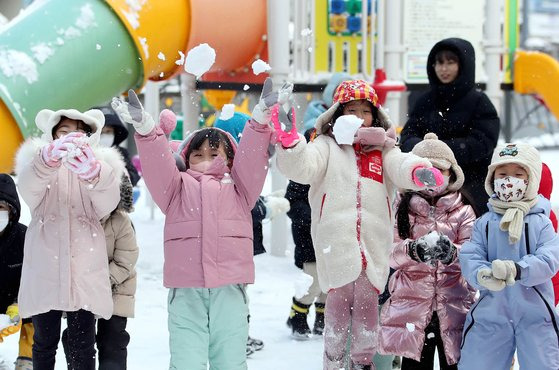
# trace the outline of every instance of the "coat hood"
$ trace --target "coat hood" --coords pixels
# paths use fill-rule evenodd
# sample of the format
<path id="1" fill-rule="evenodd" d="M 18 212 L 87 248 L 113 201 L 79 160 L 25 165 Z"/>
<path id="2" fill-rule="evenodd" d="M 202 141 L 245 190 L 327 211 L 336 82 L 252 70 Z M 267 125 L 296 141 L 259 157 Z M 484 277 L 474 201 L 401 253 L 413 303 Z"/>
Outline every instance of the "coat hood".
<path id="1" fill-rule="evenodd" d="M 458 38 L 450 38 L 439 41 L 435 44 L 428 55 L 427 64 L 427 73 L 430 85 L 436 96 L 439 101 L 446 102 L 455 101 L 463 96 L 475 86 L 475 51 L 471 43 L 466 40 Z M 459 57 L 459 70 L 458 75 L 454 81 L 447 84 L 443 84 L 436 75 L 434 66 L 436 61 L 435 58 L 438 52 L 443 50 L 448 50 L 454 52 Z"/>
<path id="2" fill-rule="evenodd" d="M 187 160 L 185 156 L 189 148 L 191 141 L 195 135 L 199 132 L 208 128 L 207 127 L 192 132 L 185 138 L 178 148 L 177 152 L 175 154 L 175 159 L 177 163 L 177 167 L 183 172 L 182 168 L 186 169 L 186 164 Z M 224 133 L 228 137 L 229 141 L 234 153 L 236 153 L 237 147 L 237 143 L 233 136 L 228 132 L 222 129 L 214 127 L 210 129 L 218 130 Z"/>
<path id="3" fill-rule="evenodd" d="M 347 80 L 351 80 L 351 76 L 344 72 L 339 72 L 333 74 L 330 79 L 325 88 L 322 95 L 322 99 L 326 106 L 332 106 L 333 102 L 334 93 L 337 88 L 342 82 Z"/>
<path id="4" fill-rule="evenodd" d="M 48 141 L 53 141 L 52 130 L 60 121 L 61 117 L 65 117 L 76 120 L 82 121 L 92 129 L 89 141 L 92 146 L 96 146 L 99 142 L 100 134 L 105 122 L 105 118 L 102 112 L 97 109 L 92 109 L 82 113 L 75 109 L 63 109 L 55 111 L 44 109 L 39 111 L 35 119 L 36 126 L 43 132 L 42 139 Z"/>
<path id="5" fill-rule="evenodd" d="M 9 204 L 12 210 L 10 213 L 10 221 L 14 223 L 18 223 L 20 216 L 21 208 L 15 184 L 13 180 L 10 175 L 4 174 L 0 174 L 0 201 L 4 201 Z"/>
<path id="6" fill-rule="evenodd" d="M 315 126 L 316 132 L 318 136 L 323 132 L 323 128 L 331 123 L 333 117 L 340 104 L 339 102 L 335 102 L 327 111 L 323 113 L 316 119 Z M 380 105 L 378 108 L 379 119 L 388 132 L 389 128 L 395 129 L 388 115 Z"/>
<path id="7" fill-rule="evenodd" d="M 538 193 L 543 195 L 545 198 L 550 199 L 553 188 L 553 180 L 551 172 L 548 166 L 544 163 L 542 163 L 542 171 Z"/>

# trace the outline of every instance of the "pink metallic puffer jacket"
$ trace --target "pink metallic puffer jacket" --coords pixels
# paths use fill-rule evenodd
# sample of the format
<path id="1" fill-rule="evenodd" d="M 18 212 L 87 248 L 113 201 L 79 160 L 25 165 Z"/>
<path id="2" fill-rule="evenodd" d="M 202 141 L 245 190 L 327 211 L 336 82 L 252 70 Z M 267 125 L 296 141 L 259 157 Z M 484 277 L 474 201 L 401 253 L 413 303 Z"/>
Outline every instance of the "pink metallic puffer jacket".
<path id="1" fill-rule="evenodd" d="M 400 239 L 396 227 L 394 245 L 391 253 L 390 266 L 397 270 L 390 279 L 389 286 L 391 297 L 382 308 L 381 317 L 381 326 L 379 334 L 379 349 L 381 353 L 394 354 L 420 361 L 425 338 L 425 329 L 431 320 L 434 310 L 440 319 L 440 330 L 448 365 L 459 361 L 461 335 L 466 315 L 474 299 L 475 290 L 469 286 L 461 274 L 460 266 L 457 258 L 447 266 L 437 261 L 434 266 L 412 260 L 408 254 L 408 243 L 432 231 L 436 231 L 447 236 L 458 248 L 469 239 L 476 216 L 472 207 L 463 203 L 461 194 L 456 192 L 445 195 L 438 200 L 435 206 L 431 206 L 428 201 L 419 195 L 413 195 L 410 201 L 409 213 L 411 238 L 404 240 Z M 406 327 L 408 323 L 415 324 L 415 329 L 411 331 Z"/>

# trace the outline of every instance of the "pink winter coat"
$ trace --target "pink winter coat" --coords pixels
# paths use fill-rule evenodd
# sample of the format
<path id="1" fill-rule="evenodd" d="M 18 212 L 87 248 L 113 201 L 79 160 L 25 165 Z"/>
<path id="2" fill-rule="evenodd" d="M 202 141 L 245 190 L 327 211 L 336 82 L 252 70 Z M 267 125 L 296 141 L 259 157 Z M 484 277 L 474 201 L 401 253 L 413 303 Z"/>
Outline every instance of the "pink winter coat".
<path id="1" fill-rule="evenodd" d="M 268 152 L 272 131 L 269 126 L 250 121 L 245 127 L 240 144 L 236 151 L 231 173 L 222 161 L 214 161 L 212 167 L 204 174 L 189 170 L 180 173 L 163 130 L 159 126 L 146 136 L 135 135 L 145 182 L 155 202 L 166 216 L 164 232 L 164 285 L 169 288 L 201 287 L 210 288 L 233 284 L 254 282 L 253 246 L 252 241 L 253 237 L 251 211 L 262 189 L 268 169 Z M 230 137 L 231 145 L 235 146 L 234 140 Z"/>
<path id="2" fill-rule="evenodd" d="M 116 208 L 120 198 L 119 182 L 124 171 L 124 164 L 116 149 L 93 147 L 94 154 L 101 163 L 101 171 L 98 179 L 91 183 L 79 179 L 77 175 L 62 165 L 52 168 L 45 164 L 40 153 L 41 148 L 50 142 L 39 139 L 30 139 L 24 143 L 17 153 L 16 169 L 20 194 L 30 209 L 32 217 L 26 236 L 24 250 L 24 257 L 18 301 L 20 315 L 25 318 L 52 310 L 57 310 L 70 312 L 84 309 L 106 319 L 110 318 L 113 312 L 113 303 L 109 276 L 107 252 L 103 229 L 99 220 Z"/>
<path id="3" fill-rule="evenodd" d="M 436 311 L 440 320 L 440 330 L 448 365 L 459 361 L 461 335 L 466 315 L 474 300 L 475 290 L 469 286 L 462 276 L 458 258 L 448 265 L 438 262 L 433 266 L 412 260 L 408 254 L 408 243 L 432 231 L 436 231 L 447 236 L 458 249 L 469 239 L 476 216 L 472 207 L 463 203 L 461 193 L 455 192 L 441 197 L 433 207 L 424 198 L 416 194 L 411 198 L 409 215 L 411 238 L 400 240 L 396 227 L 394 247 L 391 253 L 390 264 L 396 271 L 391 278 L 389 284 L 390 298 L 382 308 L 379 338 L 380 353 L 394 354 L 420 361 L 425 339 L 425 329 L 431 320 L 433 311 Z M 411 331 L 406 327 L 408 323 L 415 324 L 415 330 Z"/>

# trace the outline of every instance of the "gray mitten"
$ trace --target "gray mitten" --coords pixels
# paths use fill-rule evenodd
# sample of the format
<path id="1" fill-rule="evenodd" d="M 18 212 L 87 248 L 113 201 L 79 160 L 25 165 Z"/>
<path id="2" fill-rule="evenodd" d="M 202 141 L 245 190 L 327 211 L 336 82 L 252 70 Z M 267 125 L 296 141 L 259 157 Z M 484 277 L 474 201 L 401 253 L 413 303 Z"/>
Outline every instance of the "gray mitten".
<path id="1" fill-rule="evenodd" d="M 112 100 L 111 105 L 114 110 L 122 121 L 127 123 L 132 124 L 138 134 L 145 136 L 151 132 L 155 126 L 155 123 L 153 119 L 143 108 L 134 90 L 130 89 L 128 93 L 128 102 L 123 101 L 115 97 Z"/>
<path id="2" fill-rule="evenodd" d="M 271 113 L 270 108 L 278 102 L 278 93 L 273 91 L 273 84 L 272 80 L 269 76 L 264 83 L 259 101 L 254 108 L 252 114 L 252 118 L 257 122 L 261 124 L 269 124 L 271 117 Z"/>

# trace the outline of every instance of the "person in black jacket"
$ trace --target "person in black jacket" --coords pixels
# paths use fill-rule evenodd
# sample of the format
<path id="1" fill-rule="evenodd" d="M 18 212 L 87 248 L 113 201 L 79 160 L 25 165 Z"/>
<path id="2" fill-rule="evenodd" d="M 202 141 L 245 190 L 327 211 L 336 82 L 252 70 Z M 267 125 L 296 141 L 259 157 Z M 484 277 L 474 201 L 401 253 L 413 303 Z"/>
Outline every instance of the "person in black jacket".
<path id="1" fill-rule="evenodd" d="M 137 184 L 140 179 L 140 176 L 135 166 L 132 164 L 128 150 L 120 146 L 123 141 L 127 139 L 129 133 L 127 129 L 123 124 L 118 116 L 111 107 L 99 107 L 95 108 L 102 111 L 105 117 L 105 124 L 102 129 L 100 137 L 100 145 L 107 147 L 115 147 L 120 153 L 125 163 L 128 174 L 133 186 Z"/>
<path id="2" fill-rule="evenodd" d="M 430 86 L 430 90 L 418 98 L 401 133 L 400 143 L 402 152 L 410 152 L 415 145 L 422 140 L 426 133 L 433 132 L 452 149 L 458 162 L 465 175 L 465 182 L 461 192 L 472 205 L 478 216 L 486 212 L 488 198 L 484 189 L 484 182 L 491 156 L 498 140 L 500 128 L 499 119 L 495 108 L 487 96 L 475 88 L 475 56 L 474 49 L 470 42 L 457 38 L 447 38 L 436 43 L 429 53 L 427 64 L 427 70 Z"/>
<path id="3" fill-rule="evenodd" d="M 21 208 L 15 184 L 12 178 L 6 174 L 0 174 L 0 313 L 9 315 L 12 320 L 19 320 L 17 300 L 19 290 L 23 257 L 25 235 L 27 227 L 19 222 Z M 19 354 L 16 363 L 16 369 L 31 368 L 32 364 L 33 325 L 30 319 L 24 319 L 21 327 L 19 343 Z M 0 335 L 0 341 L 2 341 L 2 335 Z"/>
<path id="4" fill-rule="evenodd" d="M 313 278 L 313 283 L 308 289 L 308 293 L 302 297 L 297 298 L 293 296 L 291 309 L 287 324 L 292 330 L 292 336 L 297 339 L 305 339 L 310 338 L 311 331 L 307 322 L 307 317 L 310 307 L 314 301 L 315 309 L 315 321 L 313 327 L 312 333 L 318 335 L 322 335 L 324 328 L 324 311 L 326 298 L 326 294 L 322 292 L 318 282 L 318 276 L 316 270 L 316 259 L 311 234 L 311 210 L 308 198 L 308 193 L 310 186 L 290 181 L 287 188 L 285 196 L 290 201 L 290 210 L 286 213 L 291 220 L 291 226 L 292 234 L 295 246 L 294 256 L 295 260 L 295 265 Z M 314 128 L 310 128 L 305 133 L 305 138 L 309 141 Z"/>

